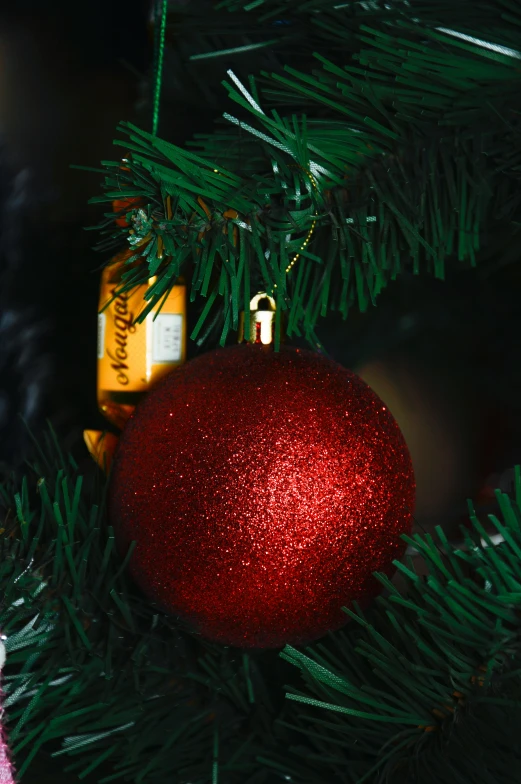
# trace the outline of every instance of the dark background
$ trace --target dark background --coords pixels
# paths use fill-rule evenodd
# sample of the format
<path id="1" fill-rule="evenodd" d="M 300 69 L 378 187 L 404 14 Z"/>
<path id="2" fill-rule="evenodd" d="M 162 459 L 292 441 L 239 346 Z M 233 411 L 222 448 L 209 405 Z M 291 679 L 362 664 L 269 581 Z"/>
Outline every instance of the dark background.
<path id="1" fill-rule="evenodd" d="M 31 450 L 27 432 L 18 415 L 23 414 L 36 434 L 49 416 L 65 446 L 82 453 L 81 433 L 84 428 L 103 428 L 103 421 L 96 408 L 95 371 L 96 316 L 100 265 L 106 260 L 91 249 L 96 237 L 83 228 L 96 223 L 101 213 L 86 201 L 100 192 L 99 175 L 71 169 L 69 164 L 98 165 L 101 159 L 115 159 L 119 153 L 111 146 L 118 120 L 130 120 L 150 128 L 147 77 L 152 55 L 148 2 L 92 1 L 83 5 L 33 0 L 0 11 L 0 462 L 4 470 L 19 467 Z M 358 369 L 391 408 L 403 429 L 414 459 L 418 485 L 417 526 L 424 529 L 440 522 L 456 537 L 467 495 L 484 502 L 488 487 L 501 480 L 508 487 L 510 466 L 520 460 L 521 316 L 519 289 L 521 278 L 517 240 L 504 237 L 501 255 L 490 253 L 478 270 L 453 269 L 446 282 L 404 277 L 382 295 L 377 308 L 364 315 L 354 313 L 346 324 L 329 317 L 319 331 L 328 351 L 342 363 Z M 161 134 L 179 145 L 194 132 L 207 131 L 212 113 L 207 104 L 176 96 L 175 80 L 166 72 Z M 63 781 L 45 756 L 25 783 Z"/>
<path id="2" fill-rule="evenodd" d="M 86 204 L 89 197 L 99 193 L 100 176 L 71 168 L 71 164 L 99 166 L 99 160 L 114 157 L 112 141 L 117 123 L 123 119 L 140 119 L 145 74 L 151 54 L 147 22 L 147 2 L 96 1 L 80 6 L 63 2 L 23 2 L 0 12 L 0 123 L 2 212 L 0 314 L 0 459 L 8 466 L 21 460 L 27 446 L 26 431 L 16 415 L 20 410 L 37 429 L 43 416 L 50 416 L 64 439 L 71 444 L 83 427 L 98 425 L 95 403 L 95 356 L 93 352 L 98 282 L 96 269 L 105 260 L 91 250 L 96 236 L 83 228 L 96 223 L 102 212 Z"/>

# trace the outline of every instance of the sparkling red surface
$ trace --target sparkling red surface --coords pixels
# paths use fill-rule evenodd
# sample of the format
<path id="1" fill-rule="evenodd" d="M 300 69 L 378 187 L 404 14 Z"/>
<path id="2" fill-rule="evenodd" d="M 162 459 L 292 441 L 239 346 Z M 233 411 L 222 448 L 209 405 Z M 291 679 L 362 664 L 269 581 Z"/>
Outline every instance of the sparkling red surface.
<path id="1" fill-rule="evenodd" d="M 286 347 L 277 353 L 257 345 L 239 345 L 207 353 L 176 370 L 143 401 L 123 432 L 113 472 L 109 510 L 122 554 L 133 539 L 138 542 L 130 564 L 131 573 L 144 592 L 163 609 L 186 619 L 208 639 L 244 648 L 263 648 L 306 643 L 342 626 L 348 618 L 340 609 L 354 600 L 364 603 L 379 592 L 380 585 L 371 575 L 375 570 L 393 574 L 392 560 L 404 554 L 400 534 L 410 531 L 414 500 L 414 477 L 409 453 L 395 420 L 375 393 L 356 375 L 320 355 Z"/>

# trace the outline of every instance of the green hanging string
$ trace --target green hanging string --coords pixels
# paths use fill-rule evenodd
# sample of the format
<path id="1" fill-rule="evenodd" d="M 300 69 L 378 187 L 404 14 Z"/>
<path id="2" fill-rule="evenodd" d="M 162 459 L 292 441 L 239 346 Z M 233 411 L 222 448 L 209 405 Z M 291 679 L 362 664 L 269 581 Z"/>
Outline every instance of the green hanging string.
<path id="1" fill-rule="evenodd" d="M 159 121 L 159 113 L 163 66 L 167 15 L 168 5 L 168 0 L 158 0 L 157 7 L 161 9 L 159 34 L 155 37 L 155 51 L 154 55 L 155 67 L 155 82 L 152 127 L 152 135 L 157 136 Z"/>

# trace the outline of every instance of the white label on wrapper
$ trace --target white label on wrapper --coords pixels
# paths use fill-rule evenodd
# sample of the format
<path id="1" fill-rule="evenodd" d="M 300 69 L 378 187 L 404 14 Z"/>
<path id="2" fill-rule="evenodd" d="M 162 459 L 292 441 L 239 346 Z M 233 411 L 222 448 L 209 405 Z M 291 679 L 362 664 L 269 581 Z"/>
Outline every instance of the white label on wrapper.
<path id="1" fill-rule="evenodd" d="M 98 316 L 97 348 L 97 358 L 101 360 L 104 356 L 105 340 L 105 332 L 106 318 L 105 313 L 99 313 Z"/>
<path id="2" fill-rule="evenodd" d="M 171 363 L 180 361 L 182 352 L 182 338 L 183 318 L 181 314 L 160 314 L 152 321 L 153 331 L 152 363 Z"/>

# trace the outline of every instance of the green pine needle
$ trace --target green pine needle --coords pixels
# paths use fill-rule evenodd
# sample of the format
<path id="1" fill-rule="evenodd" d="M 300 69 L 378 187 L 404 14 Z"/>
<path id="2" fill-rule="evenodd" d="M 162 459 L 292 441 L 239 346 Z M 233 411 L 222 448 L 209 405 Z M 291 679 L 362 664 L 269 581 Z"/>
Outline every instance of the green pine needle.
<path id="1" fill-rule="evenodd" d="M 280 308 L 287 310 L 290 334 L 311 336 L 319 319 L 334 309 L 346 316 L 353 305 L 366 310 L 391 279 L 408 270 L 443 278 L 448 264 L 476 265 L 484 236 L 494 221 L 511 222 L 521 207 L 515 172 L 520 165 L 519 122 L 515 99 L 521 78 L 518 62 L 521 46 L 510 23 L 497 24 L 496 3 L 480 3 L 472 31 L 467 16 L 448 4 L 416 2 L 416 22 L 401 3 L 364 11 L 364 4 L 344 4 L 332 10 L 330 3 L 262 2 L 240 12 L 240 3 L 221 3 L 228 11 L 228 36 L 238 35 L 233 20 L 256 18 L 261 27 L 282 37 L 298 35 L 300 60 L 309 70 L 292 67 L 245 81 L 230 71 L 224 85 L 233 106 L 223 114 L 229 124 L 181 149 L 125 123 L 119 128 L 129 170 L 122 171 L 116 162 L 106 162 L 105 202 L 124 195 L 141 198 L 142 208 L 126 211 L 132 229 L 119 229 L 104 219 L 100 247 L 105 253 L 129 242 L 143 262 L 127 286 L 158 274 L 160 291 L 166 292 L 193 260 L 192 296 L 212 297 L 220 312 L 222 344 L 237 326 L 237 313 L 247 307 L 239 274 L 247 263 L 249 277 L 274 296 Z M 208 15 L 207 30 L 218 24 L 226 37 L 222 10 Z M 195 34 L 189 10 L 176 23 Z M 159 290 L 148 299 L 150 309 L 160 302 Z M 205 308 L 197 336 L 211 313 Z M 157 257 L 158 240 L 166 252 L 161 260 Z M 309 40 L 300 36 L 303 29 L 314 31 Z M 274 24 L 278 14 L 290 24 Z M 286 268 L 296 256 L 298 260 L 286 276 Z"/>
<path id="2" fill-rule="evenodd" d="M 20 776 L 29 768 L 39 749 L 62 743 L 58 754 L 70 757 L 69 769 L 82 775 L 111 766 L 114 773 L 101 779 L 159 783 L 168 780 L 236 784 L 278 781 L 279 773 L 300 784 L 420 781 L 447 784 L 459 779 L 480 784 L 513 784 L 521 770 L 517 739 L 521 725 L 521 515 L 521 475 L 518 468 L 513 496 L 497 492 L 498 513 L 490 516 L 488 530 L 471 509 L 471 529 L 462 529 L 463 543 L 455 547 L 438 528 L 437 534 L 409 538 L 430 568 L 426 580 L 401 563 L 396 563 L 410 584 L 404 595 L 382 574 L 383 596 L 365 613 L 347 608 L 352 623 L 303 652 L 288 646 L 279 656 L 291 667 L 280 677 L 275 652 L 247 655 L 209 643 L 158 610 L 138 593 L 126 575 L 125 562 L 115 550 L 112 530 L 106 525 L 106 483 L 82 478 L 75 463 L 62 453 L 53 433 L 41 450 L 42 461 L 20 482 L 2 486 L 2 504 L 14 514 L 0 538 L 0 577 L 4 589 L 0 620 L 8 652 L 4 689 L 10 742 Z M 281 696 L 286 682 L 287 704 L 275 709 L 271 697 Z M 490 526 L 504 537 L 500 545 L 491 544 Z"/>

